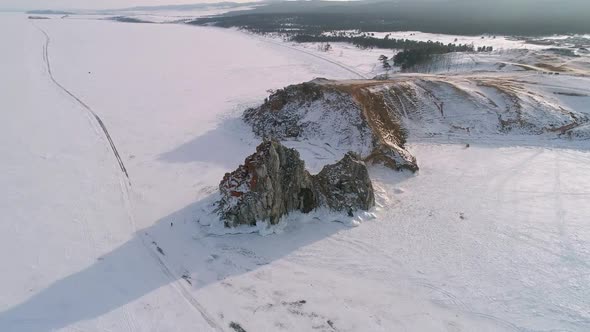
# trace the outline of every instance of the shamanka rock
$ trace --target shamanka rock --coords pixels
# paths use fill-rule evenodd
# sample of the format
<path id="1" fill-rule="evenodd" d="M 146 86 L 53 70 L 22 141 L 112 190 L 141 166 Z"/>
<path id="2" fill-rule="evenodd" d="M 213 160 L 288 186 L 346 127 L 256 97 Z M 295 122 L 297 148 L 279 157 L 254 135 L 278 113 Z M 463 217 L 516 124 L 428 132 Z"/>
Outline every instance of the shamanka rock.
<path id="1" fill-rule="evenodd" d="M 350 214 L 358 210 L 368 210 L 375 204 L 373 188 L 365 165 L 355 153 L 349 153 L 340 161 L 333 165 L 327 165 L 317 176 L 312 176 L 305 168 L 305 164 L 296 150 L 285 147 L 275 140 L 264 142 L 258 146 L 254 154 L 246 158 L 245 162 L 234 171 L 225 175 L 219 186 L 222 197 L 218 203 L 218 212 L 226 227 L 234 227 L 240 225 L 255 225 L 257 221 L 267 221 L 275 225 L 283 216 L 293 211 L 308 213 L 317 208 L 324 206 L 336 211 L 344 211 Z"/>

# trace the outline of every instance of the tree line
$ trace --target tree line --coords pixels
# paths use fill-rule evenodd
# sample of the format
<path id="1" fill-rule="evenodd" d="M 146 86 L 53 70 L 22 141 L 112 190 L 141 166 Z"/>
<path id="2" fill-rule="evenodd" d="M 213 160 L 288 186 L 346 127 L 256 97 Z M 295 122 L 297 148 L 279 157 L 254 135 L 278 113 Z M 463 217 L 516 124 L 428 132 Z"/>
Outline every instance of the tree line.
<path id="1" fill-rule="evenodd" d="M 420 41 L 405 39 L 378 38 L 366 36 L 354 36 L 332 35 L 317 35 L 298 34 L 290 38 L 293 42 L 303 43 L 317 42 L 319 43 L 342 42 L 350 43 L 361 49 L 373 48 L 392 49 L 401 49 L 405 50 L 412 49 L 418 49 L 429 50 L 433 52 L 445 53 L 456 52 L 472 52 L 475 50 L 473 45 L 469 44 L 456 44 L 452 43 L 446 44 L 440 42 L 428 41 Z"/>
<path id="2" fill-rule="evenodd" d="M 324 32 L 354 30 L 379 32 L 412 31 L 466 35 L 495 34 L 525 36 L 537 36 L 557 34 L 581 34 L 590 33 L 590 21 L 587 16 L 590 11 L 590 0 L 562 0 L 558 1 L 522 0 L 469 1 L 465 0 L 427 1 L 318 1 L 269 1 L 250 10 L 231 12 L 220 15 L 195 19 L 191 24 L 212 25 L 227 27 L 239 27 L 257 32 L 297 32 L 307 34 L 320 34 Z"/>

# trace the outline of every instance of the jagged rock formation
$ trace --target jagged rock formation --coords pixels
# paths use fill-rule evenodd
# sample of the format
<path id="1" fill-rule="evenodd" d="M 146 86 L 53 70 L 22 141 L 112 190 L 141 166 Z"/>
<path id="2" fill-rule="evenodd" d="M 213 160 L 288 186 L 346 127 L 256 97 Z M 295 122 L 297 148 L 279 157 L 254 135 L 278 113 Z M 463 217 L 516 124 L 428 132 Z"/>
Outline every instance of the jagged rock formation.
<path id="1" fill-rule="evenodd" d="M 418 169 L 415 158 L 404 148 L 405 132 L 397 114 L 388 111 L 384 106 L 383 99 L 367 90 L 361 89 L 347 85 L 331 84 L 329 80 L 317 79 L 310 82 L 289 86 L 275 92 L 259 107 L 246 110 L 244 114 L 244 121 L 251 125 L 255 134 L 261 137 L 282 140 L 304 140 L 315 141 L 341 150 L 354 152 L 367 161 L 382 162 L 393 169 L 409 169 L 414 171 Z"/>
<path id="2" fill-rule="evenodd" d="M 357 210 L 369 210 L 375 203 L 372 185 L 365 165 L 354 153 L 347 154 L 338 164 L 326 166 L 316 177 L 307 172 L 297 150 L 287 148 L 276 141 L 266 141 L 258 146 L 254 154 L 246 158 L 244 165 L 240 165 L 234 172 L 225 175 L 219 186 L 222 198 L 218 203 L 218 212 L 226 227 L 234 227 L 240 225 L 255 225 L 257 221 L 268 221 L 272 224 L 278 223 L 282 217 L 292 211 L 310 212 L 318 207 L 325 206 L 337 211 L 345 211 L 351 214 Z"/>
<path id="3" fill-rule="evenodd" d="M 225 175 L 219 186 L 222 196 L 219 206 L 220 214 L 228 227 L 244 224 L 254 225 L 257 220 L 269 220 L 271 224 L 277 223 L 281 217 L 290 211 L 299 210 L 307 213 L 316 207 L 316 199 L 313 192 L 311 176 L 305 169 L 304 163 L 296 150 L 287 148 L 276 142 L 268 141 L 258 146 L 254 154 L 246 158 L 244 165 L 240 165 L 236 171 Z"/>
<path id="4" fill-rule="evenodd" d="M 347 211 L 352 217 L 352 212 L 357 208 L 363 210 L 368 210 L 375 205 L 375 199 L 372 184 L 366 167 L 364 163 L 357 154 L 351 152 L 346 154 L 342 160 L 335 164 L 325 166 L 320 173 L 313 177 L 316 190 L 320 193 L 318 197 L 323 200 L 331 209 L 339 211 Z"/>

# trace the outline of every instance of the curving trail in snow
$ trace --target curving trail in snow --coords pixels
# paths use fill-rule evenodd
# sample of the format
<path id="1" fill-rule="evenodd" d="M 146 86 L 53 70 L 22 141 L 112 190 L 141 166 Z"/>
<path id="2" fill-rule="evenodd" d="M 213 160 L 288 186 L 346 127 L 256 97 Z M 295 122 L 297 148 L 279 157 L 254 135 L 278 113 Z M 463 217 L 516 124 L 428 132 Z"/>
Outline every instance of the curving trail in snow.
<path id="1" fill-rule="evenodd" d="M 207 312 L 197 299 L 189 293 L 179 280 L 181 280 L 180 276 L 176 276 L 168 267 L 163 257 L 150 244 L 155 242 L 150 238 L 147 232 L 143 233 L 141 232 L 137 234 L 141 239 L 142 245 L 146 248 L 150 255 L 159 266 L 163 274 L 167 276 L 171 283 L 180 296 L 184 297 L 187 303 L 191 305 L 204 319 L 208 323 L 210 327 L 217 331 L 224 331 Z M 89 112 L 99 125 L 106 138 L 122 172 L 129 182 L 129 187 L 131 184 L 127 170 L 115 145 L 104 123 L 94 110 L 56 80 L 52 72 L 49 51 L 49 47 L 51 39 L 48 33 L 43 29 L 35 24 L 35 27 L 41 31 L 45 37 L 45 43 L 43 47 L 43 59 L 47 67 L 47 71 L 52 82 Z M 125 186 L 124 190 L 122 194 L 125 201 L 125 207 L 128 211 L 130 221 L 134 231 L 137 232 L 132 209 L 132 204 L 129 193 L 132 188 Z M 131 315 L 127 314 L 130 318 L 133 319 Z"/>
<path id="2" fill-rule="evenodd" d="M 53 83 L 63 91 L 79 103 L 84 109 L 90 113 L 100 127 L 104 134 L 110 146 L 120 168 L 126 178 L 130 181 L 129 175 L 113 141 L 108 131 L 106 126 L 100 117 L 85 103 L 78 97 L 58 82 L 53 75 L 51 65 L 49 53 L 49 47 L 51 39 L 47 32 L 37 25 L 35 23 L 35 27 L 41 31 L 45 37 L 45 42 L 43 48 L 43 59 L 46 65 L 49 76 Z"/>
<path id="3" fill-rule="evenodd" d="M 2 166 L 2 209 L 7 222 L 0 225 L 4 249 L 2 259 L 12 271 L 0 277 L 0 291 L 5 295 L 0 300 L 0 330 L 15 331 L 70 330 L 167 331 L 196 329 L 200 331 L 226 331 L 230 322 L 209 310 L 202 302 L 201 283 L 185 274 L 196 272 L 189 266 L 180 268 L 174 250 L 174 237 L 168 238 L 170 232 L 184 226 L 175 218 L 169 221 L 166 216 L 194 199 L 194 192 L 202 191 L 203 187 L 177 186 L 174 177 L 186 184 L 197 170 L 181 170 L 172 163 L 158 160 L 158 155 L 172 150 L 194 134 L 188 130 L 197 118 L 204 120 L 205 131 L 218 121 L 218 111 L 208 118 L 192 109 L 199 97 L 191 95 L 184 109 L 169 108 L 183 98 L 182 90 L 149 77 L 143 81 L 156 83 L 154 92 L 135 92 L 136 83 L 125 86 L 116 82 L 142 81 L 135 73 L 126 76 L 125 68 L 140 70 L 150 75 L 157 73 L 135 59 L 108 52 L 99 57 L 77 54 L 87 50 L 95 55 L 94 38 L 104 36 L 111 42 L 108 31 L 103 36 L 102 27 L 128 32 L 127 27 L 110 22 L 98 22 L 101 30 L 77 31 L 72 26 L 93 27 L 93 21 L 53 20 L 33 25 L 22 14 L 6 14 L 6 51 L 2 56 L 0 85 L 3 109 L 9 110 L 1 136 L 3 144 L 1 148 L 5 161 Z M 260 98 L 267 88 L 278 87 L 292 80 L 293 76 L 279 74 L 279 80 L 269 81 L 264 69 L 254 68 L 256 72 L 265 75 L 263 85 L 248 85 L 249 91 L 235 90 L 246 103 Z M 155 97 L 168 87 L 170 99 L 163 98 L 156 120 L 144 111 L 150 107 L 134 105 L 149 96 Z M 108 67 L 83 71 L 87 76 L 82 80 L 77 76 L 87 60 L 101 60 L 107 58 Z M 240 36 L 235 40 L 251 48 L 245 56 L 257 57 L 256 41 Z M 203 174 L 209 167 L 216 174 L 205 178 L 214 183 L 226 165 L 198 167 Z M 296 66 L 305 70 L 293 72 L 304 80 L 312 78 L 304 62 L 297 59 Z M 118 49 L 130 50 L 127 39 L 113 39 L 124 42 L 125 47 L 106 47 L 98 38 L 99 51 Z M 213 108 L 227 110 L 228 98 L 221 94 Z M 292 60 L 276 54 L 271 61 L 282 67 Z M 179 30 L 174 26 L 172 32 L 195 37 L 194 29 Z M 88 86 L 88 77 L 105 77 L 107 81 Z M 190 135 L 184 137 L 182 124 L 167 127 L 167 123 L 179 119 Z M 42 55 L 24 50 L 35 49 L 42 44 Z M 238 160 L 246 149 L 240 148 L 240 152 L 230 156 Z M 147 98 L 152 107 L 158 104 L 158 98 Z M 172 109 L 177 113 L 172 117 L 162 109 Z M 183 158 L 191 158 L 195 154 L 183 153 Z M 258 83 L 264 76 L 253 75 Z M 112 163 L 113 155 L 117 161 L 115 170 Z M 119 64 L 120 60 L 131 62 L 127 65 Z M 130 173 L 135 177 L 131 188 Z M 119 77 L 113 81 L 111 73 Z M 118 112 L 122 105 L 126 112 Z M 164 191 L 169 199 L 162 199 Z"/>
<path id="4" fill-rule="evenodd" d="M 324 61 L 333 65 L 335 65 L 357 76 L 361 79 L 368 79 L 370 78 L 349 66 L 337 61 L 330 59 L 331 58 L 321 56 L 312 52 L 307 51 L 301 48 L 295 47 L 289 45 L 285 42 L 279 42 L 274 40 L 270 38 L 254 36 L 254 37 L 263 42 L 275 45 L 286 48 L 293 51 L 300 52 L 313 57 Z"/>

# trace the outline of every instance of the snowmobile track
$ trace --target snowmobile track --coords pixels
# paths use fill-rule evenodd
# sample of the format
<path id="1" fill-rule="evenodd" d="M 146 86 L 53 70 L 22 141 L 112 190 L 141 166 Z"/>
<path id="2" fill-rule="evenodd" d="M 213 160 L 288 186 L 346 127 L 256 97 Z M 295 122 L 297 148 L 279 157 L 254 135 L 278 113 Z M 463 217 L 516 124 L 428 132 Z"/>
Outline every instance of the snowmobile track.
<path id="1" fill-rule="evenodd" d="M 50 78 L 55 85 L 81 105 L 95 121 L 99 126 L 107 139 L 121 170 L 121 174 L 128 180 L 125 184 L 122 178 L 121 189 L 125 201 L 129 219 L 132 225 L 133 231 L 137 233 L 134 217 L 132 211 L 133 210 L 129 193 L 131 182 L 127 171 L 112 139 L 103 121 L 88 105 L 58 82 L 54 77 L 51 68 L 48 50 L 51 40 L 49 34 L 37 25 L 33 23 L 36 28 L 44 34 L 45 38 L 45 43 L 43 47 L 43 59 L 47 69 Z M 194 309 L 198 311 L 211 328 L 217 331 L 224 331 L 207 312 L 204 308 L 178 280 L 180 279 L 170 270 L 165 262 L 147 243 L 146 237 L 150 237 L 147 233 L 143 234 L 138 234 L 141 240 L 142 244 L 159 266 L 163 274 L 169 278 L 172 286 Z M 126 311 L 127 323 L 130 328 L 134 328 L 136 324 L 133 317 Z"/>
<path id="2" fill-rule="evenodd" d="M 328 62 L 341 68 L 357 76 L 362 79 L 370 79 L 366 76 L 357 71 L 341 63 L 329 59 L 313 53 L 299 48 L 287 45 L 287 44 L 275 41 L 262 37 L 258 40 L 271 44 L 283 47 L 306 54 L 324 61 Z"/>
<path id="3" fill-rule="evenodd" d="M 117 149 L 112 138 L 109 133 L 106 126 L 100 117 L 85 103 L 78 97 L 66 88 L 56 80 L 54 76 L 51 68 L 51 64 L 49 60 L 49 53 L 48 51 L 51 40 L 47 32 L 41 28 L 37 25 L 34 26 L 43 33 L 45 37 L 45 43 L 43 49 L 43 59 L 46 65 L 47 71 L 53 83 L 64 92 L 72 98 L 88 112 L 96 121 L 100 127 L 104 134 L 118 163 L 121 170 L 125 176 L 130 182 L 129 175 Z"/>

